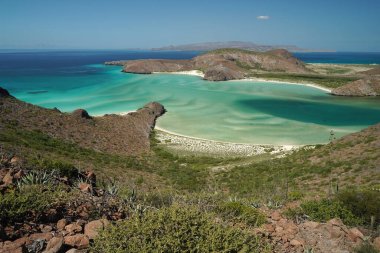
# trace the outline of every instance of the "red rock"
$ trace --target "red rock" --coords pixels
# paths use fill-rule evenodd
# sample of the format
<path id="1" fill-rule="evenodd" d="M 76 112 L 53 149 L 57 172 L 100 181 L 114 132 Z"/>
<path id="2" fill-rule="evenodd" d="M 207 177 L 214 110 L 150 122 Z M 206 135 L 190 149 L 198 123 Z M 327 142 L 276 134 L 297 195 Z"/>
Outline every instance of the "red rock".
<path id="1" fill-rule="evenodd" d="M 42 253 L 56 253 L 60 251 L 63 245 L 64 240 L 63 237 L 53 237 L 48 243 L 44 252 Z"/>
<path id="2" fill-rule="evenodd" d="M 74 247 L 78 249 L 83 249 L 88 248 L 89 244 L 89 239 L 86 235 L 82 234 L 75 234 L 77 235 L 67 236 L 64 239 L 64 243 L 67 245 Z"/>
<path id="3" fill-rule="evenodd" d="M 340 226 L 338 227 L 344 226 L 343 222 L 338 218 L 335 218 L 330 220 L 326 223 L 333 226 Z"/>
<path id="4" fill-rule="evenodd" d="M 85 225 L 84 232 L 84 234 L 88 236 L 90 238 L 88 239 L 93 239 L 97 236 L 99 231 L 103 230 L 105 226 L 104 225 L 103 220 L 94 220 Z"/>
<path id="5" fill-rule="evenodd" d="M 46 233 L 36 233 L 29 236 L 29 240 L 33 241 L 38 239 L 42 239 L 48 241 L 53 237 L 52 233 L 48 232 Z"/>
<path id="6" fill-rule="evenodd" d="M 57 225 L 57 229 L 59 230 L 63 230 L 67 224 L 67 220 L 66 219 L 62 219 L 58 221 L 56 227 Z"/>
<path id="7" fill-rule="evenodd" d="M 27 237 L 22 237 L 24 238 L 20 238 L 12 242 L 8 241 L 4 242 L 4 243 L 0 249 L 0 253 L 13 253 L 24 252 L 25 250 L 24 245 L 29 241 Z"/>
<path id="8" fill-rule="evenodd" d="M 17 179 L 18 179 L 22 178 L 25 174 L 23 170 L 19 170 L 18 172 L 14 174 L 14 178 Z"/>
<path id="9" fill-rule="evenodd" d="M 373 246 L 378 250 L 380 251 L 380 236 L 378 237 L 376 237 L 373 242 Z"/>
<path id="10" fill-rule="evenodd" d="M 0 253 L 24 253 L 26 252 L 25 247 L 21 246 L 23 247 L 19 247 L 14 249 L 0 249 Z"/>
<path id="11" fill-rule="evenodd" d="M 303 244 L 299 241 L 295 239 L 294 239 L 290 241 L 290 245 L 294 246 L 295 247 L 303 246 L 301 245 Z"/>
<path id="12" fill-rule="evenodd" d="M 13 183 L 13 180 L 14 178 L 12 174 L 13 174 L 13 171 L 11 170 L 9 170 L 7 174 L 4 176 L 2 180 L 5 185 L 9 185 Z"/>
<path id="13" fill-rule="evenodd" d="M 77 233 L 82 232 L 82 226 L 78 225 L 80 224 L 74 223 L 72 224 L 68 224 L 70 225 L 65 226 L 65 230 L 70 234 L 74 234 Z"/>
<path id="14" fill-rule="evenodd" d="M 48 225 L 45 225 L 47 226 L 44 226 L 41 228 L 41 232 L 45 233 L 50 232 L 52 231 L 52 227 Z"/>
<path id="15" fill-rule="evenodd" d="M 330 238 L 334 239 L 339 238 L 344 236 L 346 234 L 339 228 L 341 227 L 334 226 L 331 226 L 327 227 L 327 228 L 330 234 Z"/>
<path id="16" fill-rule="evenodd" d="M 308 221 L 304 223 L 303 224 L 303 225 L 305 228 L 314 229 L 318 228 L 320 225 L 320 223 L 312 221 Z"/>
<path id="17" fill-rule="evenodd" d="M 10 160 L 10 163 L 13 165 L 18 165 L 21 161 L 21 159 L 19 157 L 15 156 Z"/>
<path id="18" fill-rule="evenodd" d="M 359 240 L 363 240 L 364 236 L 361 231 L 356 228 L 352 228 L 348 230 L 348 237 L 349 237 L 351 241 L 356 242 Z"/>
<path id="19" fill-rule="evenodd" d="M 274 226 L 271 224 L 264 224 L 263 227 L 263 229 L 270 233 L 273 233 L 275 230 Z"/>
<path id="20" fill-rule="evenodd" d="M 276 211 L 272 213 L 271 217 L 274 221 L 278 221 L 282 218 L 281 215 L 278 211 Z"/>
<path id="21" fill-rule="evenodd" d="M 282 232 L 284 229 L 282 227 L 278 226 L 276 226 L 275 229 L 276 232 Z"/>
<path id="22" fill-rule="evenodd" d="M 91 193 L 92 191 L 92 186 L 90 184 L 86 183 L 79 183 L 78 188 L 83 192 Z"/>

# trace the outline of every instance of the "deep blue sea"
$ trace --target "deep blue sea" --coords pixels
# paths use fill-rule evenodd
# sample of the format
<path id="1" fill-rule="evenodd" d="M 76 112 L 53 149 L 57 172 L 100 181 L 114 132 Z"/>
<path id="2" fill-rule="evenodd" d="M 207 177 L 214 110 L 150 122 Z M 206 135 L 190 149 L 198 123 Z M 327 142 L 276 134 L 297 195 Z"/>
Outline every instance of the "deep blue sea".
<path id="1" fill-rule="evenodd" d="M 380 52 L 328 52 L 324 53 L 293 53 L 296 57 L 307 63 L 320 63 L 343 64 L 380 64 Z"/>
<path id="2" fill-rule="evenodd" d="M 169 131 L 184 135 L 222 141 L 262 144 L 311 144 L 327 142 L 332 129 L 338 137 L 357 131 L 380 121 L 380 98 L 351 98 L 331 96 L 322 90 L 306 86 L 283 83 L 276 83 L 245 81 L 217 82 L 206 81 L 196 76 L 163 74 L 139 75 L 122 73 L 120 66 L 104 66 L 105 61 L 148 58 L 187 59 L 194 57 L 201 52 L 126 51 L 106 50 L 38 51 L 32 50 L 20 51 L 2 50 L 0 54 L 0 86 L 9 90 L 11 94 L 22 100 L 48 108 L 57 108 L 66 112 L 81 108 L 88 110 L 91 115 L 132 111 L 151 101 L 162 102 L 169 112 L 158 120 L 158 126 Z M 371 64 L 380 63 L 380 53 L 298 53 L 295 55 L 306 62 Z"/>

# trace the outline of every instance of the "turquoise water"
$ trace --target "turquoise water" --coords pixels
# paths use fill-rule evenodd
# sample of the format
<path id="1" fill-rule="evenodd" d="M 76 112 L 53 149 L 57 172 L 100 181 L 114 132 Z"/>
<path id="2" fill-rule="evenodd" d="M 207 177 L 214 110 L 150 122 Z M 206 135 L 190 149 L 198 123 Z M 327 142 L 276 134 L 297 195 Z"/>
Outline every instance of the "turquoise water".
<path id="1" fill-rule="evenodd" d="M 2 75 L 1 82 L 19 99 L 48 108 L 56 107 L 67 112 L 80 108 L 88 110 L 90 114 L 99 115 L 110 113 L 117 113 L 135 110 L 150 101 L 158 101 L 166 107 L 168 112 L 158 120 L 158 126 L 172 132 L 194 137 L 231 142 L 263 144 L 307 144 L 324 143 L 328 141 L 332 129 L 337 137 L 357 131 L 380 121 L 380 98 L 354 98 L 334 97 L 318 89 L 299 85 L 242 81 L 218 82 L 209 82 L 195 76 L 159 74 L 149 75 L 138 75 L 122 73 L 120 67 L 106 66 L 100 65 L 88 65 L 69 73 L 56 73 L 48 75 Z"/>

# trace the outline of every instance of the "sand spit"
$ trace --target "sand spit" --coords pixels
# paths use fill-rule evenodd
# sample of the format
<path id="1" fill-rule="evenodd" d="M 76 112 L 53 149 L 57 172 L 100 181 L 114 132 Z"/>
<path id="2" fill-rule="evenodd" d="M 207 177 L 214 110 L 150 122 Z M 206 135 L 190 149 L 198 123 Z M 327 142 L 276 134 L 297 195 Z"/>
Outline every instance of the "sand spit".
<path id="1" fill-rule="evenodd" d="M 298 85 L 306 86 L 322 90 L 326 92 L 331 93 L 331 89 L 315 84 L 311 83 L 297 82 L 292 82 L 275 80 L 260 78 L 243 78 L 245 79 L 231 80 L 228 81 L 243 81 L 260 82 L 279 83 L 279 84 L 283 83 L 287 84 Z M 189 71 L 167 72 L 153 72 L 153 74 L 172 74 L 189 75 L 198 76 L 204 78 L 204 74 L 202 71 L 196 70 L 191 70 Z"/>

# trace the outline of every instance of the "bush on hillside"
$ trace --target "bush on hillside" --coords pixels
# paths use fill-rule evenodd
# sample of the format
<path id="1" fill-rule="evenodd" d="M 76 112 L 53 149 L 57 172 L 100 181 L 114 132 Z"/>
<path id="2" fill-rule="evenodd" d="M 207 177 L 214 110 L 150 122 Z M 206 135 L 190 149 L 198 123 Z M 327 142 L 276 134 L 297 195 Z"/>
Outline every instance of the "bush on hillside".
<path id="1" fill-rule="evenodd" d="M 259 226 L 265 223 L 266 219 L 264 215 L 257 209 L 253 207 L 249 206 L 246 205 L 240 202 L 235 201 L 232 201 L 228 202 L 224 202 L 217 207 L 217 211 L 224 219 L 231 220 L 232 220 L 236 222 L 242 222 L 252 226 Z"/>
<path id="2" fill-rule="evenodd" d="M 371 223 L 371 216 L 375 217 L 372 225 L 376 226 L 380 224 L 380 193 L 379 191 L 367 189 L 361 190 L 351 189 L 353 190 L 347 190 L 342 192 L 338 194 L 337 199 L 348 209 L 355 215 L 358 217 L 363 217 L 365 224 L 370 225 Z"/>
<path id="3" fill-rule="evenodd" d="M 334 218 L 339 218 L 347 225 L 358 225 L 362 223 L 362 219 L 356 216 L 339 201 L 335 200 L 323 199 L 319 201 L 307 201 L 301 204 L 301 207 L 304 213 L 310 217 L 313 220 L 324 222 Z"/>
<path id="4" fill-rule="evenodd" d="M 194 207 L 174 205 L 173 206 L 156 210 L 152 210 L 147 212 L 140 218 L 136 216 L 128 220 L 122 221 L 104 230 L 95 240 L 92 250 L 95 252 L 110 253 L 133 252 L 270 252 L 268 246 L 253 235 L 248 233 L 243 230 L 225 226 L 214 222 L 214 217 L 206 213 L 202 212 Z"/>
<path id="5" fill-rule="evenodd" d="M 10 223 L 26 220 L 38 220 L 43 213 L 51 207 L 65 202 L 68 198 L 68 194 L 59 187 L 53 187 L 49 185 L 24 185 L 19 189 L 10 191 L 0 195 L 0 214 L 1 224 Z"/>

